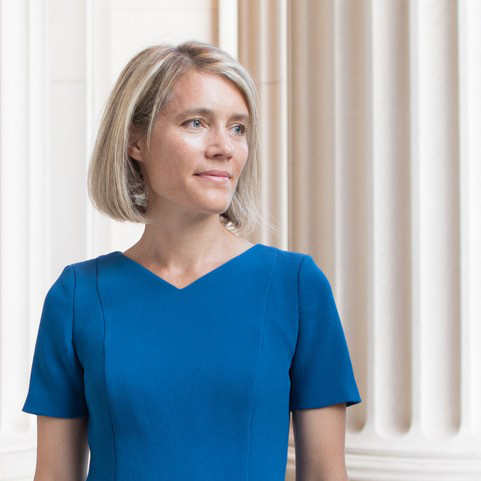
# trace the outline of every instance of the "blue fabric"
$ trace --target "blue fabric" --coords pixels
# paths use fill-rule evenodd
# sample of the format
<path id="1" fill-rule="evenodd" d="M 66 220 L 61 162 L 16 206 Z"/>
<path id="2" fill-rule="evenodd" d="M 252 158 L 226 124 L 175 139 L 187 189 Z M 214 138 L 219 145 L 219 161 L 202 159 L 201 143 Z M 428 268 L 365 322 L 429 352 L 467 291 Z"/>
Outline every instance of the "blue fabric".
<path id="1" fill-rule="evenodd" d="M 284 481 L 287 461 L 290 410 L 322 407 L 343 402 L 348 406 L 361 402 L 353 372 L 348 347 L 329 282 L 310 255 L 257 244 L 183 288 L 176 287 L 118 251 L 66 266 L 47 293 L 43 307 L 33 359 L 28 393 L 22 411 L 34 414 L 66 418 L 88 416 L 88 437 L 91 455 L 87 481 L 157 481 L 162 480 L 237 481 Z"/>

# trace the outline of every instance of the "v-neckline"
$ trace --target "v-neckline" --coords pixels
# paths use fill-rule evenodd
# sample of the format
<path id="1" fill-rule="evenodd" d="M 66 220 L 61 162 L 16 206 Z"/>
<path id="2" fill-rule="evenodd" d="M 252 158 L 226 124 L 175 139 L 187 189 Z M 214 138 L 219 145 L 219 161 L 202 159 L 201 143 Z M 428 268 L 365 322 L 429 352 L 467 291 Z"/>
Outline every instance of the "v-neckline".
<path id="1" fill-rule="evenodd" d="M 196 279 L 183 287 L 177 287 L 138 262 L 125 255 L 122 251 L 114 251 L 114 254 L 117 254 L 119 258 L 125 261 L 129 264 L 139 269 L 139 271 L 144 272 L 147 276 L 156 280 L 177 292 L 181 292 L 193 287 L 209 277 L 228 267 L 236 261 L 242 258 L 252 252 L 257 248 L 263 244 L 257 243 L 237 255 L 233 257 L 211 270 Z"/>

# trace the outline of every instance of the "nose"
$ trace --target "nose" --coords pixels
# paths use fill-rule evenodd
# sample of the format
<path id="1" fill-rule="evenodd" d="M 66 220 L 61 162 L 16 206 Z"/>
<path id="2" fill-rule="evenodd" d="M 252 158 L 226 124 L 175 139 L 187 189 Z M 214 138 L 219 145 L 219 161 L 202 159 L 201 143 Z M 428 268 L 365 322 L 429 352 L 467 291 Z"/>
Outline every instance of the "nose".
<path id="1" fill-rule="evenodd" d="M 232 156 L 234 152 L 234 148 L 228 132 L 224 129 L 220 128 L 215 128 L 217 129 L 212 129 L 211 134 L 209 137 L 209 144 L 207 150 L 208 155 L 211 156 L 221 155 L 227 157 Z"/>

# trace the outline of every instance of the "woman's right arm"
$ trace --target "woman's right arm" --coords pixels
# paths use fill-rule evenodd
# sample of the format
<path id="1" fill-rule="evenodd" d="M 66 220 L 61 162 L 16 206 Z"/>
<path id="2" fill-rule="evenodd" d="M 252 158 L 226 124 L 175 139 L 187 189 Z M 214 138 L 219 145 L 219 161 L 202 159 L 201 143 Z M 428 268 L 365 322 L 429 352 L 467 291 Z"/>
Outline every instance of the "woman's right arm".
<path id="1" fill-rule="evenodd" d="M 87 425 L 88 415 L 81 418 L 61 418 L 37 415 L 37 457 L 34 481 L 85 481 L 88 469 L 88 458 L 89 450 L 87 438 Z"/>

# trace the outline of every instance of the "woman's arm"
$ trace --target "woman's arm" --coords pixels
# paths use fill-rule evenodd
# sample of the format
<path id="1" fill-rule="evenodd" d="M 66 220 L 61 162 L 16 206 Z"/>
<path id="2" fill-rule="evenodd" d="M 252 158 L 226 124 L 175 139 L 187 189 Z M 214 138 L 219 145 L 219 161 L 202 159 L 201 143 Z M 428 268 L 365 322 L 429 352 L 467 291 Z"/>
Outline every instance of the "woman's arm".
<path id="1" fill-rule="evenodd" d="M 295 444 L 296 472 L 296 481 L 348 481 L 348 477 L 345 464 L 346 404 L 342 403 L 329 406 L 323 408 L 294 410 L 292 414 L 293 429 Z"/>
<path id="2" fill-rule="evenodd" d="M 88 458 L 87 423 L 88 415 L 81 418 L 64 418 L 50 417 L 37 415 L 37 457 L 34 481 L 86 481 L 88 466 Z"/>

